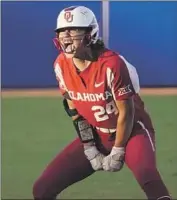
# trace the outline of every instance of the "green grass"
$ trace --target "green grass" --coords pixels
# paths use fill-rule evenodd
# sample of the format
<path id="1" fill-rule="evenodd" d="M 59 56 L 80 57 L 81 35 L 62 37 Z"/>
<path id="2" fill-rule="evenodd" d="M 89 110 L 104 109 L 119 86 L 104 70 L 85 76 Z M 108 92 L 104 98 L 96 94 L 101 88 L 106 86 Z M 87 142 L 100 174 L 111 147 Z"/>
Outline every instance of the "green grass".
<path id="1" fill-rule="evenodd" d="M 2 183 L 2 199 L 19 199 L 32 198 L 32 186 L 35 180 L 40 174 L 50 160 L 67 144 L 76 136 L 74 129 L 70 120 L 63 111 L 61 100 L 58 98 L 4 98 L 2 101 Z M 176 104 L 177 100 L 177 96 L 153 97 L 149 96 L 143 98 L 152 117 L 156 129 L 157 151 L 157 156 L 158 166 L 163 178 L 173 197 L 177 199 L 177 192 L 176 188 L 177 184 L 177 120 L 177 108 Z M 122 171 L 117 173 L 112 173 L 98 172 L 81 182 L 75 184 L 71 186 L 63 192 L 61 197 L 64 199 L 75 198 L 73 199 L 85 198 L 89 199 L 100 198 L 110 199 L 113 198 L 117 199 L 134 198 L 144 198 L 144 195 L 128 169 L 125 166 Z"/>

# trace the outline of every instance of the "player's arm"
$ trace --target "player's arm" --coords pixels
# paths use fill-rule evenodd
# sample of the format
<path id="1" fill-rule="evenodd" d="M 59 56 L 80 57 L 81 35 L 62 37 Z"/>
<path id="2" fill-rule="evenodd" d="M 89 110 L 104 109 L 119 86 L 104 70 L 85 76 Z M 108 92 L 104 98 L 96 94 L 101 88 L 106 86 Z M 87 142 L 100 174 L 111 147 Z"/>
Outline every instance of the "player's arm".
<path id="1" fill-rule="evenodd" d="M 125 147 L 126 144 L 131 134 L 133 126 L 134 118 L 134 111 L 135 113 L 134 105 L 133 96 L 135 93 L 135 89 L 134 89 L 132 81 L 135 82 L 136 80 L 131 80 L 130 77 L 128 69 L 124 61 L 120 58 L 119 58 L 115 64 L 113 68 L 114 78 L 112 84 L 112 89 L 115 100 L 118 110 L 119 113 L 117 122 L 117 126 L 116 137 L 114 146 L 117 147 Z M 132 69 L 131 73 L 135 75 L 131 77 L 136 77 L 138 76 Z M 139 85 L 139 81 L 138 83 L 137 85 Z"/>
<path id="2" fill-rule="evenodd" d="M 66 86 L 64 77 L 62 69 L 62 65 L 61 67 L 58 60 L 56 60 L 56 61 L 54 64 L 54 70 L 59 87 L 60 94 L 64 97 L 63 101 L 63 105 L 66 112 L 71 118 L 72 116 L 73 123 L 76 130 L 82 143 L 92 143 L 94 142 L 94 138 L 92 132 L 93 127 L 89 125 L 85 119 L 84 120 L 82 116 L 80 116 L 75 107 L 69 96 L 67 87 Z M 89 129 L 90 130 L 90 134 L 88 134 L 86 134 L 86 130 L 89 133 Z M 84 124 L 85 122 L 85 126 Z"/>
<path id="3" fill-rule="evenodd" d="M 95 145 L 95 144 L 97 141 L 97 135 L 96 131 L 94 127 L 88 123 L 88 121 L 81 116 L 78 112 L 74 105 L 74 104 L 71 99 L 67 98 L 66 94 L 65 96 L 64 94 L 65 98 L 63 100 L 63 105 L 65 110 L 68 115 L 68 116 L 72 118 L 73 124 L 79 137 L 81 141 L 84 145 L 84 146 L 89 145 Z"/>
<path id="4" fill-rule="evenodd" d="M 129 99 L 123 100 L 117 100 L 116 103 L 119 113 L 118 119 L 117 122 L 117 126 L 116 137 L 114 146 L 117 147 L 125 147 L 126 144 L 131 134 L 133 126 L 134 116 L 134 103 L 132 97 L 127 98 Z"/>
<path id="5" fill-rule="evenodd" d="M 102 163 L 104 156 L 103 154 L 99 152 L 96 146 L 98 135 L 94 127 L 88 123 L 88 121 L 81 116 L 77 111 L 72 101 L 68 98 L 66 100 L 66 97 L 63 101 L 63 103 L 66 113 L 72 118 L 73 124 L 78 135 L 83 145 L 84 151 L 84 153 L 88 160 L 89 160 L 92 167 L 95 171 L 104 169 L 102 167 Z"/>
<path id="6" fill-rule="evenodd" d="M 125 148 L 127 142 L 130 137 L 132 131 L 134 119 L 134 105 L 133 96 L 135 93 L 129 74 L 128 70 L 123 60 L 119 59 L 114 63 L 114 65 L 111 70 L 112 70 L 112 90 L 113 94 L 118 110 L 119 113 L 117 121 L 117 126 L 115 142 L 110 154 L 106 157 L 105 158 L 103 162 L 103 166 L 104 170 L 109 171 L 116 171 L 120 170 L 123 166 L 124 162 Z"/>
<path id="7" fill-rule="evenodd" d="M 75 107 L 68 93 L 68 90 L 66 86 L 64 77 L 62 69 L 62 66 L 60 66 L 59 61 L 56 61 L 54 65 L 54 70 L 59 86 L 59 90 L 61 94 L 64 98 L 63 101 L 63 105 L 65 110 L 68 115 L 72 118 L 74 126 L 79 137 L 82 143 L 86 143 L 91 144 L 95 142 L 95 133 L 93 127 L 81 116 L 80 116 Z"/>
<path id="8" fill-rule="evenodd" d="M 97 136 L 98 136 L 95 129 L 87 122 L 87 120 L 82 117 L 78 112 L 69 96 L 67 88 L 65 82 L 61 67 L 60 67 L 59 63 L 56 62 L 54 66 L 54 70 L 56 75 L 56 79 L 58 80 L 60 92 L 64 98 L 63 101 L 64 108 L 67 114 L 72 118 L 73 124 L 80 139 L 80 140 L 83 144 L 84 149 L 84 153 L 89 161 L 90 161 L 92 167 L 95 171 L 97 170 L 101 170 L 102 168 L 102 162 L 104 157 L 105 156 L 101 154 L 96 147 L 95 144 L 97 141 Z"/>

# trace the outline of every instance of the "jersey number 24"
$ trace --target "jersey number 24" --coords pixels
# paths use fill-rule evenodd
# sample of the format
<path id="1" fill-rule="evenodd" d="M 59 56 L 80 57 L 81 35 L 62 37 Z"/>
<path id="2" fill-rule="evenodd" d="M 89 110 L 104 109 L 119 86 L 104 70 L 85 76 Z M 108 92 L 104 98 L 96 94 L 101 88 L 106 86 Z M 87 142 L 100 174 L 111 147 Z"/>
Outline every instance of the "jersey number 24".
<path id="1" fill-rule="evenodd" d="M 94 115 L 97 122 L 104 121 L 108 119 L 109 119 L 109 115 L 114 113 L 115 115 L 118 114 L 118 111 L 116 106 L 114 102 L 115 101 L 110 101 L 112 102 L 107 103 L 105 107 L 101 106 L 94 106 L 92 107 L 92 111 L 94 111 Z"/>

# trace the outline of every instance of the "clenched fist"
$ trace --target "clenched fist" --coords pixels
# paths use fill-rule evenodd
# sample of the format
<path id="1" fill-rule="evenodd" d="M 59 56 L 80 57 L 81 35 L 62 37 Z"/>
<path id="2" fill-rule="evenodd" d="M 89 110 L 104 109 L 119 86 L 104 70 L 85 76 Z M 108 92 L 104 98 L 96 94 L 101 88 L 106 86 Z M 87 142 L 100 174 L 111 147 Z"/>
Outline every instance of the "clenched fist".
<path id="1" fill-rule="evenodd" d="M 124 147 L 113 147 L 110 154 L 103 159 L 103 169 L 106 171 L 115 172 L 121 170 L 124 164 L 125 151 Z"/>
<path id="2" fill-rule="evenodd" d="M 89 161 L 90 161 L 92 167 L 95 171 L 99 170 L 103 170 L 103 165 L 102 167 L 103 162 L 103 158 L 106 157 L 101 153 L 100 153 L 96 147 L 97 146 L 91 145 L 93 146 L 88 146 L 84 145 L 84 153 Z"/>

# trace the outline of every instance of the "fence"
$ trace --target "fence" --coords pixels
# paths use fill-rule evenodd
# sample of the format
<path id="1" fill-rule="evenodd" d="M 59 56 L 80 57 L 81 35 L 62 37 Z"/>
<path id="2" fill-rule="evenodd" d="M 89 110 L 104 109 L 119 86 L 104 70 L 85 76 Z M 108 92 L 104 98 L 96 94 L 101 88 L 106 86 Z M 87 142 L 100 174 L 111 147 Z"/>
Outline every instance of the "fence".
<path id="1" fill-rule="evenodd" d="M 2 17 L 1 57 L 2 71 L 2 88 L 30 88 L 53 87 L 57 86 L 53 70 L 53 63 L 57 55 L 57 52 L 53 45 L 52 40 L 54 36 L 54 31 L 57 16 L 60 10 L 71 5 L 84 5 L 92 9 L 98 19 L 101 29 L 101 34 L 107 41 L 110 48 L 121 53 L 125 57 L 134 65 L 135 65 L 140 76 L 141 85 L 146 87 L 157 86 L 177 86 L 177 2 L 109 2 L 109 7 L 105 8 L 110 12 L 104 12 L 104 19 L 102 16 L 104 8 L 101 1 L 92 1 L 88 2 L 82 1 L 74 2 L 62 1 L 45 2 L 35 1 L 27 2 L 21 1 L 15 2 L 2 1 Z"/>

